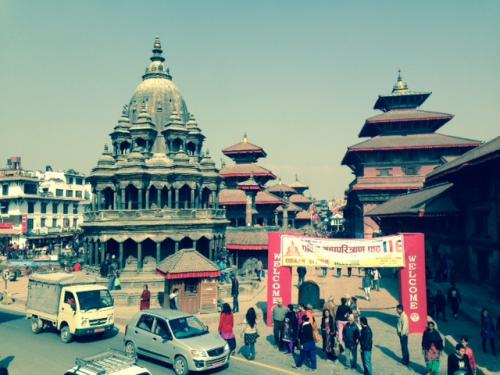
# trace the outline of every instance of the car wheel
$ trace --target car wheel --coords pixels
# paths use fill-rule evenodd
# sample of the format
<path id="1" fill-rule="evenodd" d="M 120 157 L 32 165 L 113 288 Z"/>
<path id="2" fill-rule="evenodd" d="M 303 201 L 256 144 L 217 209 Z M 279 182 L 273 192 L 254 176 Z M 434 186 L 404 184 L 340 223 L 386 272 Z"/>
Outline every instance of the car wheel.
<path id="1" fill-rule="evenodd" d="M 188 365 L 186 359 L 182 356 L 177 356 L 174 361 L 173 368 L 176 375 L 186 375 L 190 372 L 189 371 Z"/>
<path id="2" fill-rule="evenodd" d="M 134 359 L 136 362 L 138 357 L 137 352 L 134 343 L 131 341 L 127 341 L 125 344 L 125 352 L 128 357 Z"/>
<path id="3" fill-rule="evenodd" d="M 63 343 L 69 343 L 71 342 L 73 338 L 73 334 L 71 334 L 70 329 L 68 325 L 65 325 L 61 328 L 60 337 Z"/>
<path id="4" fill-rule="evenodd" d="M 32 317 L 31 322 L 31 328 L 33 333 L 37 334 L 41 332 L 43 327 L 43 323 L 42 320 L 36 317 Z"/>

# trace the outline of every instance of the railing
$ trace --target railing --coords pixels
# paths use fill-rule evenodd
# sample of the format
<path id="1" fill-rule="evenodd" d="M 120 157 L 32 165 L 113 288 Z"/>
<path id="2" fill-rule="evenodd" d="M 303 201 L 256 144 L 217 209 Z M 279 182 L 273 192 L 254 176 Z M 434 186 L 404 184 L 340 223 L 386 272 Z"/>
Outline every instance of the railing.
<path id="1" fill-rule="evenodd" d="M 225 209 L 139 209 L 141 210 L 134 209 L 132 210 L 107 210 L 91 211 L 84 213 L 84 221 L 101 221 L 124 220 L 157 220 L 161 219 L 165 220 L 194 219 L 225 219 Z"/>

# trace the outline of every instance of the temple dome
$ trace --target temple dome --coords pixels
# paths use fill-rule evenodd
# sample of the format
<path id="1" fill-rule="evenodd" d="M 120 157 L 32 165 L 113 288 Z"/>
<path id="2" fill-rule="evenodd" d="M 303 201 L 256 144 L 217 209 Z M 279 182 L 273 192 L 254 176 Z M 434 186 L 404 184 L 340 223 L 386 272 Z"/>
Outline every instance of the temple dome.
<path id="1" fill-rule="evenodd" d="M 151 63 L 147 66 L 146 71 L 142 78 L 143 80 L 136 88 L 129 103 L 127 116 L 132 123 L 136 122 L 141 113 L 141 109 L 145 107 L 155 125 L 158 134 L 164 129 L 170 118 L 172 112 L 176 111 L 181 114 L 181 122 L 185 126 L 189 119 L 189 113 L 185 102 L 180 91 L 172 80 L 169 69 L 165 61 L 161 47 L 160 40 L 156 38 L 154 44 L 153 53 L 150 59 Z M 162 137 L 158 136 L 158 138 L 154 143 L 153 152 L 158 153 L 166 153 L 166 147 Z"/>

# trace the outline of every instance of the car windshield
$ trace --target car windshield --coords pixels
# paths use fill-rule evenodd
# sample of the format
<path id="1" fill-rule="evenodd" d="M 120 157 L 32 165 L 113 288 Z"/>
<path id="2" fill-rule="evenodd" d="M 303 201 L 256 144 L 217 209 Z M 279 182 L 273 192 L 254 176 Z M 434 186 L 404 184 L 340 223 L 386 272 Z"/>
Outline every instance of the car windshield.
<path id="1" fill-rule="evenodd" d="M 170 320 L 169 322 L 171 329 L 175 337 L 178 339 L 193 337 L 202 335 L 208 333 L 208 328 L 199 320 L 195 316 L 186 317 Z"/>
<path id="2" fill-rule="evenodd" d="M 82 310 L 99 309 L 113 306 L 113 300 L 108 290 L 94 290 L 90 291 L 77 292 L 78 299 L 81 311 Z"/>

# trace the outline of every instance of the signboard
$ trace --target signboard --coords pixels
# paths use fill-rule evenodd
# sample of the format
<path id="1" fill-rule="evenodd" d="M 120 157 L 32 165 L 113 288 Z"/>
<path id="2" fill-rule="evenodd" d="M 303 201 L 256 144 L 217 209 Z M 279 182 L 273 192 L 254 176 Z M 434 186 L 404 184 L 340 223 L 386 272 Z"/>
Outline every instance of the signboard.
<path id="1" fill-rule="evenodd" d="M 408 316 L 410 333 L 421 333 L 425 330 L 427 322 L 427 303 L 426 288 L 425 255 L 424 235 L 420 233 L 411 233 L 403 235 L 406 267 L 400 270 L 400 297 L 404 310 Z"/>
<path id="2" fill-rule="evenodd" d="M 281 241 L 282 233 L 277 232 L 268 234 L 268 269 L 267 306 L 267 321 L 268 327 L 272 325 L 272 309 L 276 304 L 280 298 L 285 306 L 291 303 L 292 276 L 290 267 L 282 267 L 281 256 Z"/>
<path id="3" fill-rule="evenodd" d="M 25 234 L 26 234 L 28 230 L 27 227 L 27 215 L 22 215 L 22 233 Z"/>
<path id="4" fill-rule="evenodd" d="M 339 267 L 403 267 L 405 263 L 403 248 L 403 239 L 402 235 L 398 235 L 374 238 L 375 239 L 334 239 L 288 235 L 284 234 L 281 237 L 281 258 L 283 266 Z"/>

